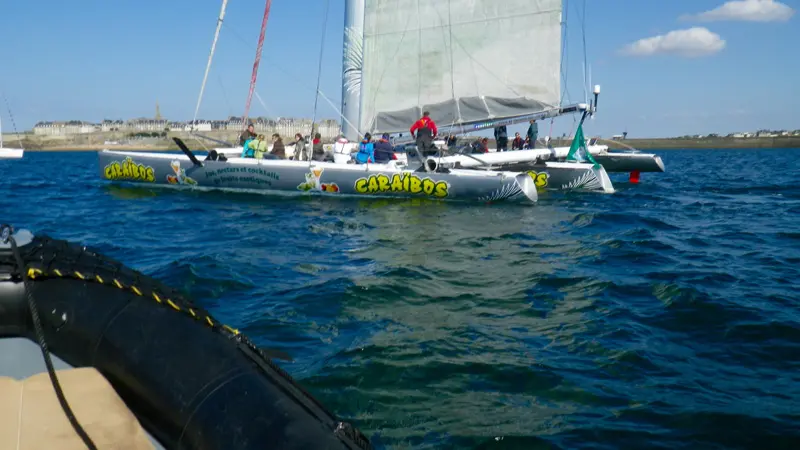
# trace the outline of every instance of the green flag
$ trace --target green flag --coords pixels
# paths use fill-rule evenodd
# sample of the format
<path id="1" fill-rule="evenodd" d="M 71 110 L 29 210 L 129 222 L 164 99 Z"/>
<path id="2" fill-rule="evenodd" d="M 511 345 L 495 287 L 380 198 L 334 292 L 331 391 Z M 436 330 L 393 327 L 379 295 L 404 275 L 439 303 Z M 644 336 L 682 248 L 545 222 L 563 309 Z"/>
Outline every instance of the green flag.
<path id="1" fill-rule="evenodd" d="M 594 159 L 586 147 L 584 134 L 582 128 L 582 122 L 576 130 L 574 138 L 571 144 L 569 152 L 566 158 L 567 161 L 573 161 L 584 162 L 588 160 L 596 166 L 600 166 Z"/>

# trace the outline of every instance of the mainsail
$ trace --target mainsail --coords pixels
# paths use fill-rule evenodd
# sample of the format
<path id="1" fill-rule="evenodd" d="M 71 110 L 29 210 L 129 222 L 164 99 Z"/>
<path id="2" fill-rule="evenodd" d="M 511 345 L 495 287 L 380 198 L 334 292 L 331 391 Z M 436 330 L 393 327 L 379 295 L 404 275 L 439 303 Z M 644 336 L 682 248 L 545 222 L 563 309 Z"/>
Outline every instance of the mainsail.
<path id="1" fill-rule="evenodd" d="M 520 116 L 558 108 L 560 103 L 561 20 L 562 0 L 448 0 L 436 1 L 400 0 L 365 0 L 360 127 L 362 131 L 383 132 L 404 132 L 426 109 L 439 125 L 476 123 L 492 119 Z"/>

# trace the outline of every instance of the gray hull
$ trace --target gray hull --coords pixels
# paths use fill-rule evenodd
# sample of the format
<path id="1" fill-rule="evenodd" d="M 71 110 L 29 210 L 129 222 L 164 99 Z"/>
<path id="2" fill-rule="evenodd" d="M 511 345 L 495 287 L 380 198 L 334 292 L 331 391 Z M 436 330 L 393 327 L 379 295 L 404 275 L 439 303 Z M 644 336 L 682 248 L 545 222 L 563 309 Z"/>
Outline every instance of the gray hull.
<path id="1" fill-rule="evenodd" d="M 597 191 L 607 193 L 614 193 L 615 189 L 604 167 L 596 167 L 592 164 L 557 162 L 520 162 L 522 163 L 506 164 L 502 166 L 503 170 L 526 173 L 534 180 L 538 190 L 570 190 Z M 481 171 L 476 168 L 468 170 Z"/>
<path id="2" fill-rule="evenodd" d="M 431 173 L 407 170 L 390 164 L 348 165 L 327 162 L 232 158 L 227 161 L 203 161 L 201 166 L 195 166 L 186 155 L 161 153 L 121 152 L 104 150 L 98 153 L 100 177 L 106 180 L 141 184 L 195 188 L 275 192 L 337 196 L 429 198 L 434 199 L 479 202 L 505 201 L 530 203 L 538 200 L 536 177 L 526 173 L 477 171 L 473 170 L 451 170 L 447 173 Z"/>
<path id="3" fill-rule="evenodd" d="M 592 155 L 596 161 L 604 167 L 609 172 L 631 172 L 635 171 L 642 172 L 665 172 L 665 167 L 660 157 L 654 154 L 636 153 L 609 152 Z"/>

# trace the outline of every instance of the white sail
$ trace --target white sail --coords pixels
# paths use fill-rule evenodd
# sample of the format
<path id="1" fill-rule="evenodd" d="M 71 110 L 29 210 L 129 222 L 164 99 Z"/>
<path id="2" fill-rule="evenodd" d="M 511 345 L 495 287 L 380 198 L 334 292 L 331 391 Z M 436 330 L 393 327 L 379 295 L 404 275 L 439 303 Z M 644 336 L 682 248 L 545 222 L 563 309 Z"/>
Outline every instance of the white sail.
<path id="1" fill-rule="evenodd" d="M 530 114 L 558 107 L 560 102 L 561 22 L 562 0 L 444 0 L 440 1 L 396 0 L 366 0 L 364 21 L 363 66 L 361 85 L 361 131 L 398 132 L 406 130 L 426 109 L 439 125 L 479 122 L 490 119 Z"/>

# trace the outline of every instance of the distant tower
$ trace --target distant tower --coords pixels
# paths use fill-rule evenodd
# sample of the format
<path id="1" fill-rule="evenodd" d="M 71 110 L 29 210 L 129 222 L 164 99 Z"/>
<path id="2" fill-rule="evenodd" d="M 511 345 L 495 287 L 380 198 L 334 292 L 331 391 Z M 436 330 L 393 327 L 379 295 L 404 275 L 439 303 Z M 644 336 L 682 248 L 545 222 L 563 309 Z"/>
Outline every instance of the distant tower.
<path id="1" fill-rule="evenodd" d="M 160 109 L 159 104 L 160 103 L 156 102 L 156 107 L 155 120 L 161 120 L 162 118 L 160 113 Z"/>

